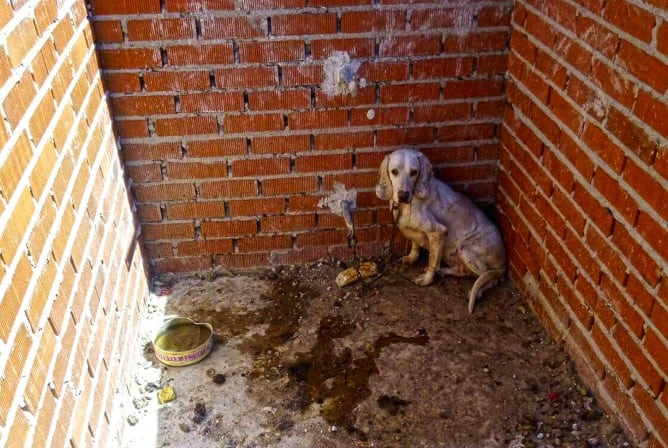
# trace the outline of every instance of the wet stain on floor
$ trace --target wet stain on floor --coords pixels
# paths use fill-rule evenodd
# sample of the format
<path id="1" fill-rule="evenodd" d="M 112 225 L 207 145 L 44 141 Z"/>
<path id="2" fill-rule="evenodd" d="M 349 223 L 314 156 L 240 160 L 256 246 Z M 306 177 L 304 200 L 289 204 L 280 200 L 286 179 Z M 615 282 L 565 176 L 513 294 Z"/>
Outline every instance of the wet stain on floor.
<path id="1" fill-rule="evenodd" d="M 160 409 L 160 441 L 165 446 L 260 448 L 435 447 L 538 447 L 550 446 L 573 447 L 592 446 L 616 448 L 631 446 L 579 381 L 567 356 L 539 325 L 523 299 L 509 282 L 490 290 L 471 316 L 466 309 L 466 297 L 472 283 L 466 279 L 440 278 L 432 287 L 420 288 L 411 283 L 416 271 L 399 266 L 370 285 L 360 283 L 341 289 L 332 283 L 340 268 L 326 263 L 258 271 L 249 276 L 230 274 L 220 278 L 177 281 L 166 311 L 212 325 L 217 341 L 211 354 L 201 363 L 181 369 L 159 366 L 148 350 L 143 357 L 163 370 L 161 381 L 140 386 L 145 390 L 174 385 L 178 399 Z M 197 403 L 204 412 L 192 412 Z"/>

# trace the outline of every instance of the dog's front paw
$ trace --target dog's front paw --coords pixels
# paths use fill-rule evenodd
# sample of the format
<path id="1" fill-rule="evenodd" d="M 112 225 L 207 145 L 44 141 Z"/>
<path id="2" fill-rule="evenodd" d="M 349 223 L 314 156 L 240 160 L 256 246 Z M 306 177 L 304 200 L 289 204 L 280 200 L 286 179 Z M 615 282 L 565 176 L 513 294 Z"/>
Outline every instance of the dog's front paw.
<path id="1" fill-rule="evenodd" d="M 419 286 L 427 286 L 432 284 L 433 282 L 434 272 L 430 271 L 428 271 L 423 274 L 419 276 L 414 279 L 414 283 Z"/>
<path id="2" fill-rule="evenodd" d="M 411 256 L 410 253 L 409 255 L 403 256 L 400 260 L 400 261 L 402 264 L 411 265 L 415 264 L 416 260 L 417 262 L 418 257 Z"/>

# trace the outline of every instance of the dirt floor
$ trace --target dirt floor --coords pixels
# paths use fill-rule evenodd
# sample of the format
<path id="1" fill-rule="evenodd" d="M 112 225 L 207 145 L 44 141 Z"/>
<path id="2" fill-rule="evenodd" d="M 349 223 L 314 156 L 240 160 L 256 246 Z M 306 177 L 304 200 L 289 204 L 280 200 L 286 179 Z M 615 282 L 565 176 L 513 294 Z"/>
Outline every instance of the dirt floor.
<path id="1" fill-rule="evenodd" d="M 333 280 L 343 268 L 327 261 L 305 265 L 240 273 L 224 272 L 204 278 L 177 278 L 165 275 L 156 281 L 150 304 L 143 350 L 135 366 L 132 403 L 126 403 L 123 447 L 282 447 L 289 448 L 360 447 L 630 447 L 619 428 L 604 414 L 577 377 L 567 355 L 548 337 L 510 280 L 497 286 L 480 300 L 472 316 L 466 310 L 471 279 L 438 278 L 432 287 L 418 287 L 410 281 L 422 268 L 391 264 L 377 280 L 338 288 Z M 213 324 L 216 340 L 211 354 L 199 364 L 183 367 L 166 367 L 156 361 L 150 341 L 151 332 L 166 315 L 178 315 Z M 155 390 L 168 385 L 175 389 L 176 400 L 160 406 Z"/>

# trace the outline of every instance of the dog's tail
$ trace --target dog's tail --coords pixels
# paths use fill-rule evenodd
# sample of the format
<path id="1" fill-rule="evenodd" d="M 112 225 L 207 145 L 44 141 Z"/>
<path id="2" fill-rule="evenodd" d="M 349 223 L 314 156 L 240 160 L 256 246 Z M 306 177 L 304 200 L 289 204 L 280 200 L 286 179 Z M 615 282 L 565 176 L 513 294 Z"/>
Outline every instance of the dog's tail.
<path id="1" fill-rule="evenodd" d="M 468 309 L 469 313 L 473 313 L 476 301 L 483 292 L 497 284 L 505 274 L 505 269 L 499 269 L 483 272 L 474 283 L 469 296 Z"/>

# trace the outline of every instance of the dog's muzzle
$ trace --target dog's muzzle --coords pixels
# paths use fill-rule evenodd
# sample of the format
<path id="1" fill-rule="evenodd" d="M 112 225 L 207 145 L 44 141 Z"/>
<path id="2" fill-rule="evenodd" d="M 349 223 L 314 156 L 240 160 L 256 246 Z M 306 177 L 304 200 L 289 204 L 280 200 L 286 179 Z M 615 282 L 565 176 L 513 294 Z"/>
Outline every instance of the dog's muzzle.
<path id="1" fill-rule="evenodd" d="M 411 194 L 407 191 L 401 191 L 397 192 L 397 198 L 400 203 L 409 203 L 410 195 Z"/>

